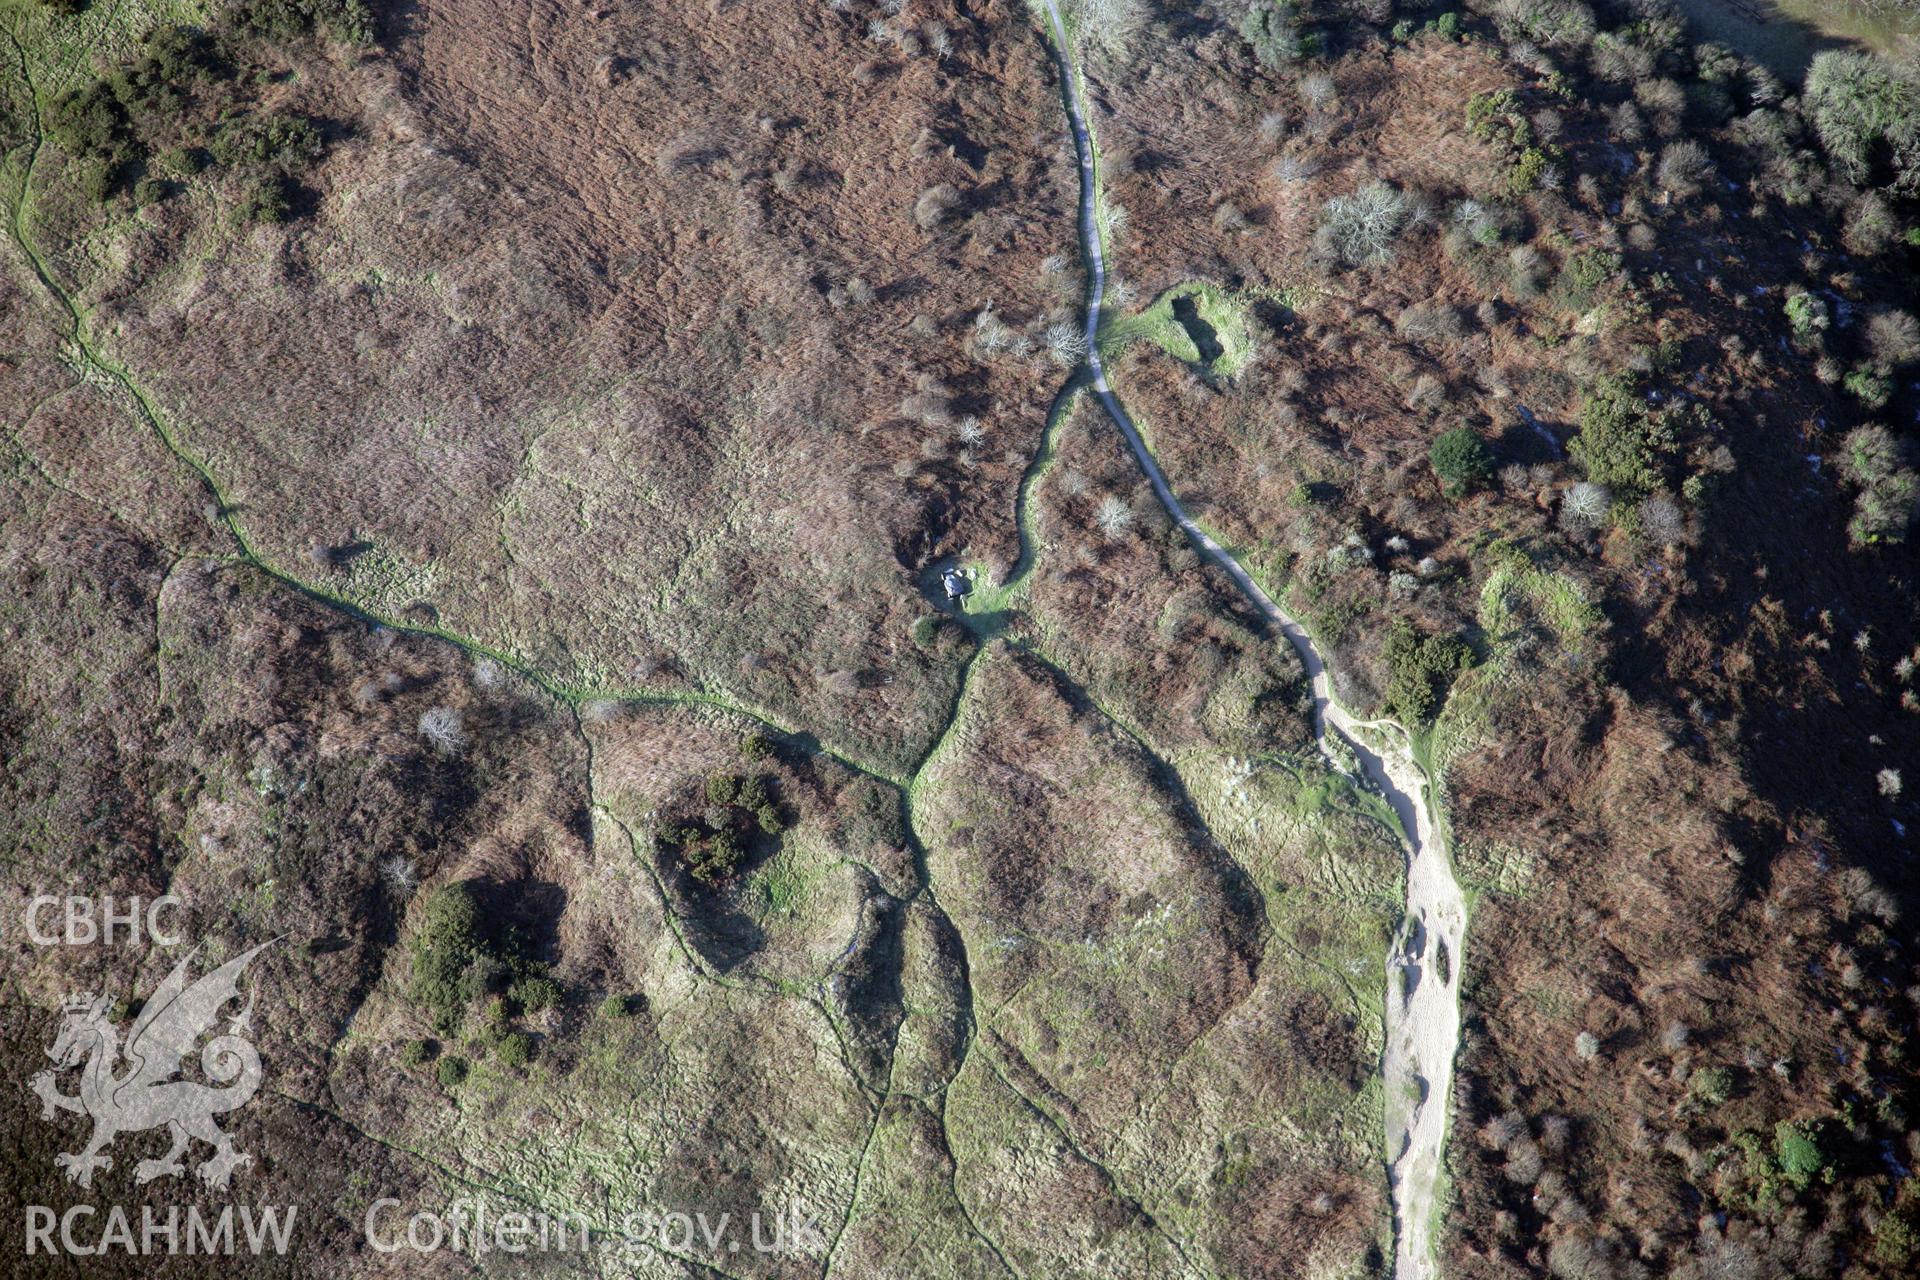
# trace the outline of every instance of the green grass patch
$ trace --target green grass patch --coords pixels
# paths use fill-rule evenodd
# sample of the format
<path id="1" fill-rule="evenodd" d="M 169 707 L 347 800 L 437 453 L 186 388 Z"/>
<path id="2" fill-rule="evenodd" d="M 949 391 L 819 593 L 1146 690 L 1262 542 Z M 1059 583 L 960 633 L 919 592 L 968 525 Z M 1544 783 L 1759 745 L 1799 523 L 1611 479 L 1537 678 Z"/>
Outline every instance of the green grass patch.
<path id="1" fill-rule="evenodd" d="M 1603 617 L 1576 581 L 1562 574 L 1539 568 L 1517 549 L 1496 550 L 1492 569 L 1482 588 L 1478 620 L 1490 643 L 1500 648 L 1530 622 L 1548 628 L 1561 651 L 1572 658 L 1584 653 L 1586 640 L 1599 628 Z"/>
<path id="2" fill-rule="evenodd" d="M 1142 311 L 1104 324 L 1100 337 L 1103 356 L 1115 355 L 1136 341 L 1148 341 L 1185 363 L 1195 365 L 1218 377 L 1234 377 L 1248 365 L 1255 351 L 1248 298 L 1203 281 L 1187 281 L 1168 290 Z"/>

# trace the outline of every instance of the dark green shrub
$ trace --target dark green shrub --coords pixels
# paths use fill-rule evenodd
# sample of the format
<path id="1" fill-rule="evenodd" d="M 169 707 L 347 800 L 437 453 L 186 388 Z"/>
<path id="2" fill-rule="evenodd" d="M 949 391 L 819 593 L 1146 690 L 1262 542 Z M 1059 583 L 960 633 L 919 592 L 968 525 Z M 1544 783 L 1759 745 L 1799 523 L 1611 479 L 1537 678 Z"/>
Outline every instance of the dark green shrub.
<path id="1" fill-rule="evenodd" d="M 1412 728 L 1432 722 L 1454 677 L 1471 663 L 1471 651 L 1458 636 L 1425 635 L 1404 617 L 1391 623 L 1383 653 L 1388 667 L 1388 684 L 1385 700 L 1388 712 Z"/>
<path id="2" fill-rule="evenodd" d="M 229 123 L 216 136 L 210 148 L 213 159 L 225 166 L 270 168 L 286 173 L 299 171 L 319 158 L 325 150 L 324 139 L 312 121 L 298 116 L 251 116 Z"/>
<path id="3" fill-rule="evenodd" d="M 188 96 L 201 78 L 222 70 L 210 40 L 203 34 L 185 27 L 170 27 L 155 31 L 143 42 L 139 59 L 110 76 L 107 82 L 136 125 L 149 132 L 155 127 L 168 124 L 186 108 Z"/>
<path id="4" fill-rule="evenodd" d="M 234 210 L 234 217 L 239 223 L 278 224 L 288 220 L 292 210 L 292 188 L 285 178 L 278 175 L 267 175 L 248 182 Z"/>
<path id="5" fill-rule="evenodd" d="M 1491 453 L 1477 433 L 1467 428 L 1454 428 L 1435 438 L 1430 447 L 1430 462 L 1448 498 L 1457 498 L 1489 482 L 1494 476 L 1494 463 Z"/>
<path id="6" fill-rule="evenodd" d="M 1569 451 L 1582 464 L 1589 480 L 1613 490 L 1617 496 L 1642 496 L 1659 485 L 1664 462 L 1673 444 L 1672 426 L 1666 415 L 1652 410 L 1638 390 L 1637 381 L 1628 373 L 1605 376 L 1590 385 L 1580 418 L 1581 431 L 1569 445 Z"/>
<path id="7" fill-rule="evenodd" d="M 607 996 L 599 1005 L 599 1013 L 604 1019 L 624 1019 L 631 1015 L 632 1009 L 629 997 L 615 994 Z"/>
<path id="8" fill-rule="evenodd" d="M 743 852 L 736 836 L 731 831 L 721 831 L 701 840 L 682 851 L 691 872 L 697 881 L 710 886 L 718 884 L 729 878 L 740 862 Z"/>
<path id="9" fill-rule="evenodd" d="M 507 981 L 507 966 L 497 957 L 483 950 L 477 952 L 461 974 L 456 984 L 461 1004 L 468 1005 L 481 1001 Z"/>
<path id="10" fill-rule="evenodd" d="M 874 780 L 862 778 L 844 793 L 838 817 L 838 837 L 850 849 L 862 852 L 875 848 L 901 848 L 908 840 L 899 793 Z"/>
<path id="11" fill-rule="evenodd" d="M 1508 87 L 1474 94 L 1467 103 L 1466 116 L 1469 134 L 1476 139 L 1487 142 L 1500 141 L 1511 142 L 1516 130 L 1526 126 L 1514 91 Z"/>
<path id="12" fill-rule="evenodd" d="M 377 32 L 374 17 L 365 0 L 242 0 L 229 10 L 229 19 L 236 29 L 247 34 L 283 41 L 297 39 L 317 30 L 336 40 L 355 43 L 370 43 Z"/>
<path id="13" fill-rule="evenodd" d="M 534 1040 L 527 1032 L 514 1031 L 501 1036 L 495 1048 L 496 1055 L 502 1064 L 516 1070 L 525 1068 L 534 1057 Z"/>
<path id="14" fill-rule="evenodd" d="M 1693 1095 L 1709 1105 L 1717 1106 L 1725 1104 L 1732 1096 L 1734 1082 L 1731 1071 L 1723 1067 L 1708 1067 L 1695 1072 L 1690 1079 L 1689 1086 Z"/>
<path id="15" fill-rule="evenodd" d="M 1781 1171 L 1797 1187 L 1804 1188 L 1827 1169 L 1827 1159 L 1820 1146 L 1817 1133 L 1809 1123 L 1782 1121 L 1775 1126 L 1775 1152 Z"/>
<path id="16" fill-rule="evenodd" d="M 740 780 L 736 775 L 724 774 L 714 774 L 707 779 L 705 785 L 705 796 L 710 805 L 728 805 L 733 803 L 738 793 Z"/>
<path id="17" fill-rule="evenodd" d="M 49 104 L 45 114 L 46 137 L 81 163 L 76 177 L 91 199 L 104 200 L 120 188 L 130 169 L 144 157 L 131 131 L 124 107 L 106 82 L 96 81 L 90 85 L 58 94 Z"/>
<path id="18" fill-rule="evenodd" d="M 436 1069 L 436 1078 L 441 1088 L 450 1090 L 464 1083 L 469 1074 L 469 1065 L 465 1058 L 457 1056 L 448 1056 L 441 1058 Z"/>
<path id="19" fill-rule="evenodd" d="M 542 976 L 534 976 L 520 979 L 511 985 L 508 992 L 509 998 L 527 1012 L 536 1012 L 560 1005 L 563 995 L 561 988 L 552 979 Z"/>
<path id="20" fill-rule="evenodd" d="M 432 1060 L 437 1051 L 437 1045 L 432 1041 L 424 1039 L 416 1039 L 408 1042 L 402 1051 L 401 1057 L 404 1065 L 410 1068 L 417 1068 Z"/>
<path id="21" fill-rule="evenodd" d="M 1517 196 L 1528 194 L 1541 186 L 1551 166 L 1552 158 L 1548 151 L 1538 146 L 1531 146 L 1524 150 L 1509 169 L 1507 175 L 1507 185 L 1509 194 Z"/>
<path id="22" fill-rule="evenodd" d="M 773 754 L 773 745 L 763 733 L 755 732 L 743 738 L 740 747 L 740 753 L 743 758 L 751 762 L 763 761 Z"/>
<path id="23" fill-rule="evenodd" d="M 1592 249 L 1571 255 L 1564 263 L 1555 288 L 1556 299 L 1563 308 L 1576 312 L 1585 312 L 1592 307 L 1601 288 L 1617 276 L 1624 262 L 1619 254 L 1599 249 Z"/>
<path id="24" fill-rule="evenodd" d="M 470 887 L 462 882 L 441 887 L 428 896 L 409 947 L 413 997 L 436 1014 L 436 1026 L 457 1025 L 463 998 L 460 979 L 476 956 L 480 943 L 478 905 Z"/>
<path id="25" fill-rule="evenodd" d="M 170 175 L 184 178 L 200 173 L 206 166 L 207 154 L 197 148 L 182 146 L 168 149 L 155 157 L 155 165 Z"/>

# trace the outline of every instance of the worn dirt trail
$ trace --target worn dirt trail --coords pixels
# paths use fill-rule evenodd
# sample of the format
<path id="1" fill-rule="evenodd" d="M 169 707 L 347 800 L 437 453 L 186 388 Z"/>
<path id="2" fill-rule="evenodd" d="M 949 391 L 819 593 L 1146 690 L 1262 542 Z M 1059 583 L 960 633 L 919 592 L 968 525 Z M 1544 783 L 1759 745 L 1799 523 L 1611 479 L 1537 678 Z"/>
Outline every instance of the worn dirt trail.
<path id="1" fill-rule="evenodd" d="M 1453 1066 L 1459 1035 L 1458 983 L 1467 919 L 1466 906 L 1437 826 L 1429 778 L 1415 759 L 1407 732 L 1392 720 L 1358 721 L 1333 698 L 1328 672 L 1305 627 L 1282 610 L 1235 559 L 1189 517 L 1106 376 L 1098 344 L 1106 279 L 1105 253 L 1099 230 L 1096 152 L 1083 113 L 1079 72 L 1057 0 L 1043 0 L 1080 172 L 1079 237 L 1088 272 L 1084 337 L 1091 385 L 1172 519 L 1202 553 L 1222 569 L 1297 651 L 1311 682 L 1315 730 L 1322 747 L 1337 759 L 1333 736 L 1351 749 L 1367 779 L 1386 797 L 1399 817 L 1407 849 L 1406 904 L 1402 924 L 1389 959 L 1382 1070 L 1386 1097 L 1385 1133 L 1395 1211 L 1395 1275 L 1398 1280 L 1428 1280 L 1437 1274 L 1433 1241 Z"/>

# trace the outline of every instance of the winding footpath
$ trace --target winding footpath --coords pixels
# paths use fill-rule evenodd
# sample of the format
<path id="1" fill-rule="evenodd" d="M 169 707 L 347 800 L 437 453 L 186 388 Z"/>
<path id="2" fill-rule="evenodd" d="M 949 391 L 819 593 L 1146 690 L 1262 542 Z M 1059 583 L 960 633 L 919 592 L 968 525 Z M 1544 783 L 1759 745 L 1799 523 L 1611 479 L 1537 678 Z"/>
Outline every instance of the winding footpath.
<path id="1" fill-rule="evenodd" d="M 1416 761 L 1406 730 L 1390 720 L 1358 721 L 1334 699 L 1328 671 L 1307 630 L 1278 606 L 1236 559 L 1188 516 L 1136 426 L 1108 383 L 1098 345 L 1107 267 L 1097 220 L 1096 156 L 1081 105 L 1081 80 L 1057 0 L 1043 0 L 1080 172 L 1079 236 L 1088 271 L 1084 336 L 1092 389 L 1125 440 L 1168 514 L 1199 550 L 1225 572 L 1297 652 L 1311 683 L 1315 732 L 1323 750 L 1337 759 L 1327 739 L 1336 734 L 1398 814 L 1407 850 L 1406 907 L 1388 964 L 1383 1063 L 1386 1139 L 1395 1215 L 1395 1275 L 1398 1280 L 1431 1280 L 1438 1273 L 1433 1240 L 1459 1022 L 1458 984 L 1467 920 L 1466 906 L 1438 829 L 1429 777 Z"/>

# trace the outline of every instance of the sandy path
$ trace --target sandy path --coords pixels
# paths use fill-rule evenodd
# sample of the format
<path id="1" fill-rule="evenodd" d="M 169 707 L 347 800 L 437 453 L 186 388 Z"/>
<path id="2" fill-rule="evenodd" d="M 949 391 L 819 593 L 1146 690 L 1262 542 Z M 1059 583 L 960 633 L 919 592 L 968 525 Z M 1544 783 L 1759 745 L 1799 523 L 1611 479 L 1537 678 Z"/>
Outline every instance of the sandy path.
<path id="1" fill-rule="evenodd" d="M 1414 759 L 1405 731 L 1392 721 L 1357 721 L 1333 698 L 1329 675 L 1305 627 L 1284 612 L 1226 550 L 1190 519 L 1127 412 L 1108 383 L 1097 342 L 1107 269 L 1098 227 L 1095 152 L 1081 109 L 1080 81 L 1057 0 L 1044 0 L 1081 176 L 1079 235 L 1088 270 L 1085 334 L 1093 390 L 1126 441 L 1164 508 L 1191 541 L 1229 576 L 1297 651 L 1311 681 L 1316 735 L 1325 751 L 1330 731 L 1350 745 L 1367 778 L 1393 805 L 1407 840 L 1406 912 L 1388 964 L 1383 1072 L 1386 1098 L 1386 1135 L 1395 1210 L 1396 1280 L 1430 1280 L 1437 1272 L 1432 1241 L 1459 1023 L 1458 983 L 1467 917 L 1466 906 L 1435 825 L 1427 776 Z"/>

